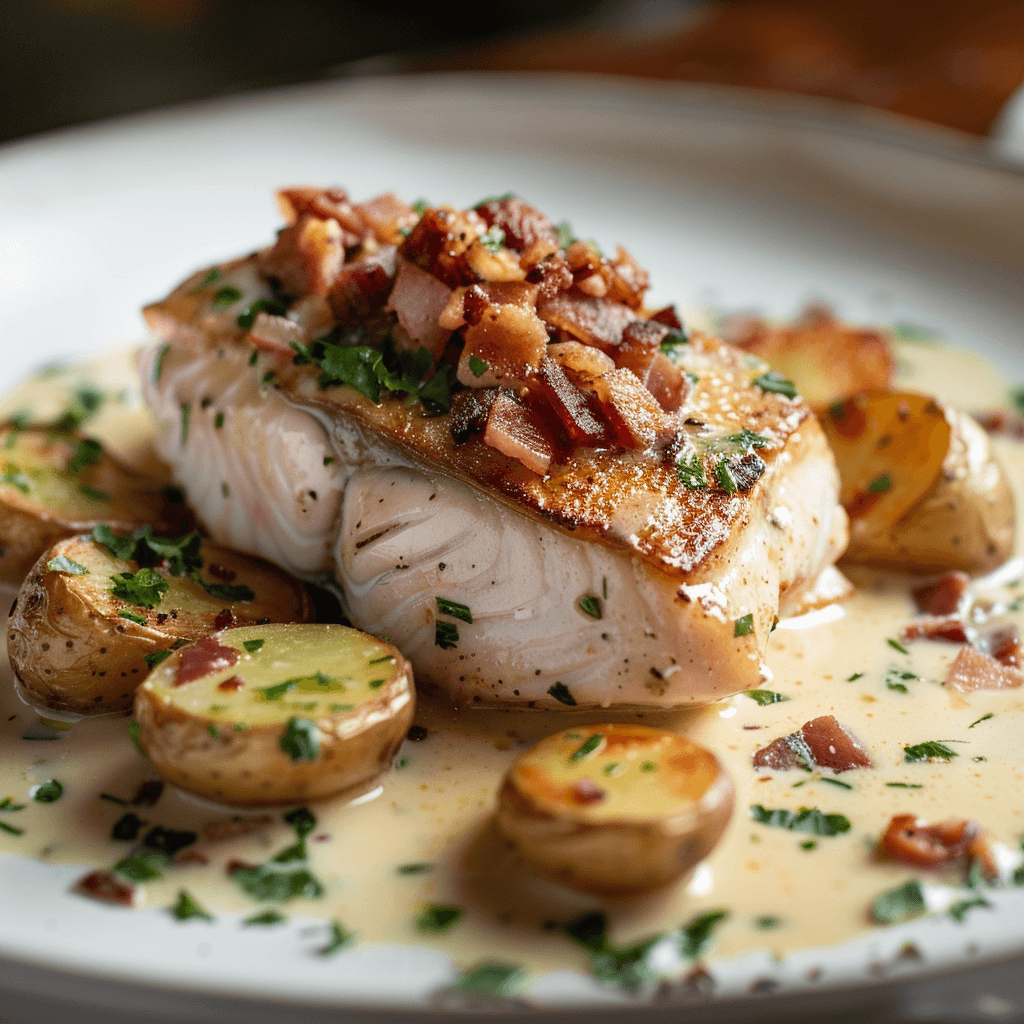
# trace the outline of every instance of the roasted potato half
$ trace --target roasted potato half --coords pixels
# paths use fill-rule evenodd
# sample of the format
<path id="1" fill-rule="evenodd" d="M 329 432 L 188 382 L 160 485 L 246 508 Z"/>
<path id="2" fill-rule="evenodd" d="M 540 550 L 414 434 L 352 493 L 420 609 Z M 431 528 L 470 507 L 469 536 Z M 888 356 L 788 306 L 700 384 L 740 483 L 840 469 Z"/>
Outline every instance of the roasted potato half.
<path id="1" fill-rule="evenodd" d="M 116 529 L 128 531 L 149 523 L 158 531 L 178 534 L 190 528 L 191 516 L 187 508 L 165 484 L 129 469 L 105 451 L 99 442 L 76 433 L 41 427 L 22 428 L 13 423 L 0 424 L 0 581 L 19 585 L 42 553 L 57 540 L 92 529 L 98 523 L 108 523 Z"/>
<path id="2" fill-rule="evenodd" d="M 518 849 L 526 862 L 539 874 L 581 891 L 610 896 L 638 893 L 664 885 L 693 867 L 711 851 L 724 831 L 733 809 L 733 785 L 713 753 L 674 733 L 637 725 L 608 724 L 566 729 L 540 742 L 520 756 L 508 771 L 498 795 L 497 827 Z"/>
<path id="3" fill-rule="evenodd" d="M 832 405 L 822 420 L 841 475 L 841 500 L 850 517 L 851 537 L 846 559 L 903 571 L 929 573 L 956 569 L 974 573 L 992 570 L 1012 554 L 1015 532 L 1015 512 L 1011 488 L 993 452 L 986 433 L 968 416 L 927 396 L 899 392 L 868 392 Z"/>
<path id="4" fill-rule="evenodd" d="M 143 539 L 110 538 L 124 558 L 88 534 L 59 541 L 39 558 L 18 594 L 8 626 L 8 649 L 19 693 L 30 704 L 55 711 L 85 715 L 131 710 L 135 690 L 153 665 L 170 654 L 171 649 L 231 625 L 265 621 L 308 622 L 314 618 L 312 603 L 303 583 L 290 574 L 262 560 L 205 542 L 196 533 L 180 540 L 151 538 L 171 559 L 161 559 Z M 143 568 L 130 554 L 150 564 Z M 174 553 L 185 551 L 177 566 Z"/>
<path id="5" fill-rule="evenodd" d="M 228 629 L 180 650 L 156 668 L 137 691 L 134 708 L 142 746 L 162 778 L 196 795 L 230 805 L 267 805 L 303 802 L 329 797 L 369 782 L 389 767 L 412 722 L 415 702 L 411 667 L 395 647 L 351 628 L 332 624 L 281 624 Z"/>

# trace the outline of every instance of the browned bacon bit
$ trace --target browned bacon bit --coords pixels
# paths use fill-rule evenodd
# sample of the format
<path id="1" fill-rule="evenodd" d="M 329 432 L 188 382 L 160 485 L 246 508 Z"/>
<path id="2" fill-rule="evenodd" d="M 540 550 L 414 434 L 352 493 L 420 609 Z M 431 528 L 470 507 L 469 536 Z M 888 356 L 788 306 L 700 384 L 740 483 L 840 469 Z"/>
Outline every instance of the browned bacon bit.
<path id="1" fill-rule="evenodd" d="M 208 573 L 218 579 L 229 583 L 234 581 L 236 577 L 235 571 L 227 567 L 214 563 L 210 563 L 205 567 Z"/>
<path id="2" fill-rule="evenodd" d="M 650 319 L 656 322 L 663 324 L 672 329 L 679 330 L 683 328 L 683 323 L 674 305 L 669 305 L 651 314 Z"/>
<path id="3" fill-rule="evenodd" d="M 449 209 L 433 208 L 426 210 L 400 247 L 401 255 L 451 288 L 475 283 L 476 277 L 465 258 L 465 254 L 478 235 L 477 227 L 479 220 L 474 224 L 465 215 Z"/>
<path id="4" fill-rule="evenodd" d="M 1021 641 L 1020 632 L 1016 624 L 1010 623 L 993 630 L 979 638 L 978 645 L 983 652 L 988 654 L 1003 665 L 1017 669 L 1024 667 L 1024 648 Z"/>
<path id="5" fill-rule="evenodd" d="M 175 865 L 204 865 L 209 863 L 209 858 L 198 850 L 188 849 L 180 852 L 175 855 L 173 859 Z"/>
<path id="6" fill-rule="evenodd" d="M 538 313 L 545 322 L 574 339 L 606 351 L 618 348 L 625 327 L 639 317 L 628 306 L 601 298 L 562 292 L 538 303 Z"/>
<path id="7" fill-rule="evenodd" d="M 498 392 L 490 408 L 482 437 L 484 443 L 521 463 L 527 468 L 540 475 L 546 474 L 558 451 L 555 440 L 549 427 L 534 410 L 529 409 L 506 392 Z"/>
<path id="8" fill-rule="evenodd" d="M 808 721 L 796 732 L 778 739 L 754 753 L 753 767 L 780 770 L 788 770 L 799 767 L 811 770 L 826 769 L 839 773 L 852 769 L 873 767 L 873 761 L 864 746 L 830 714 Z"/>
<path id="9" fill-rule="evenodd" d="M 559 233 L 547 216 L 516 197 L 495 199 L 478 205 L 474 210 L 490 228 L 497 228 L 503 232 L 505 245 L 519 252 L 524 252 L 539 242 L 557 243 Z"/>
<path id="10" fill-rule="evenodd" d="M 213 623 L 215 631 L 220 631 L 234 624 L 235 620 L 235 616 L 230 608 L 224 608 L 216 616 Z"/>
<path id="11" fill-rule="evenodd" d="M 998 874 L 992 851 L 984 832 L 976 822 L 964 819 L 953 819 L 930 825 L 910 813 L 893 816 L 880 842 L 880 849 L 885 853 L 905 863 L 916 867 L 933 868 L 959 864 L 968 865 L 975 861 L 979 862 L 983 872 L 990 879 Z"/>
<path id="12" fill-rule="evenodd" d="M 602 801 L 606 795 L 606 791 L 591 780 L 586 778 L 575 781 L 571 788 L 572 797 L 575 802 L 584 805 L 589 805 Z"/>
<path id="13" fill-rule="evenodd" d="M 135 886 L 129 882 L 120 878 L 109 870 L 96 870 L 86 875 L 77 882 L 74 887 L 75 891 L 94 899 L 120 906 L 130 907 L 134 905 Z"/>
<path id="14" fill-rule="evenodd" d="M 161 779 L 147 779 L 141 783 L 131 802 L 133 806 L 146 807 L 150 808 L 156 805 L 163 793 L 165 784 Z"/>
<path id="15" fill-rule="evenodd" d="M 225 866 L 226 873 L 230 876 L 241 870 L 250 870 L 255 869 L 258 865 L 238 859 L 230 859 Z"/>
<path id="16" fill-rule="evenodd" d="M 659 346 L 669 331 L 667 327 L 649 320 L 629 323 L 623 331 L 620 345 L 610 354 L 619 368 L 630 369 L 646 386 L 654 360 L 659 353 Z"/>
<path id="17" fill-rule="evenodd" d="M 956 658 L 951 665 L 945 681 L 946 685 L 961 692 L 970 692 L 978 690 L 1000 690 L 1024 686 L 1024 671 L 1001 663 L 993 657 L 970 646 L 964 646 L 960 650 Z"/>
<path id="18" fill-rule="evenodd" d="M 452 332 L 438 323 L 452 296 L 452 289 L 418 266 L 406 260 L 399 260 L 394 287 L 388 300 L 388 308 L 397 313 L 398 323 L 396 330 L 398 347 L 411 349 L 426 348 L 437 360 Z"/>
<path id="19" fill-rule="evenodd" d="M 294 355 L 293 342 L 301 342 L 305 340 L 303 333 L 299 325 L 285 317 L 265 313 L 260 311 L 249 334 L 255 348 L 277 355 L 290 356 Z"/>
<path id="20" fill-rule="evenodd" d="M 183 648 L 179 656 L 179 662 L 174 686 L 179 686 L 225 668 L 229 668 L 237 663 L 239 655 L 238 651 L 222 645 L 213 637 L 206 637 L 191 646 Z"/>
<path id="21" fill-rule="evenodd" d="M 255 816 L 237 817 L 210 822 L 203 826 L 202 831 L 203 836 L 207 841 L 215 842 L 224 841 L 249 834 L 272 825 L 274 818 L 270 815 L 263 814 Z"/>
<path id="22" fill-rule="evenodd" d="M 482 433 L 486 427 L 491 408 L 500 392 L 497 388 L 488 389 L 467 389 L 457 392 L 453 398 L 450 413 L 450 432 L 457 445 L 465 444 L 473 435 Z"/>
<path id="23" fill-rule="evenodd" d="M 961 643 L 967 642 L 968 638 L 965 623 L 960 616 L 955 614 L 938 616 L 932 615 L 920 617 L 913 620 L 901 629 L 900 639 L 905 642 L 919 639 L 940 640 Z"/>
<path id="24" fill-rule="evenodd" d="M 970 584 L 970 577 L 965 573 L 952 570 L 914 590 L 913 595 L 919 611 L 932 616 L 944 616 L 951 615 L 958 610 Z"/>
<path id="25" fill-rule="evenodd" d="M 682 370 L 663 354 L 659 352 L 655 355 L 646 382 L 647 387 L 661 407 L 667 413 L 675 413 L 681 408 L 691 388 L 690 381 Z"/>
<path id="26" fill-rule="evenodd" d="M 572 383 L 561 365 L 549 357 L 544 357 L 533 384 L 543 395 L 560 420 L 572 444 L 588 447 L 597 447 L 604 441 L 606 433 L 604 425 L 595 415 L 588 400 L 590 396 Z"/>
<path id="27" fill-rule="evenodd" d="M 362 321 L 373 312 L 382 308 L 388 300 L 397 275 L 397 250 L 390 246 L 385 246 L 360 260 L 346 264 L 334 278 L 326 297 L 335 318 L 342 327 L 352 326 Z"/>
<path id="28" fill-rule="evenodd" d="M 217 690 L 224 692 L 237 692 L 241 690 L 245 687 L 245 681 L 239 675 L 234 675 L 227 679 L 218 684 Z"/>

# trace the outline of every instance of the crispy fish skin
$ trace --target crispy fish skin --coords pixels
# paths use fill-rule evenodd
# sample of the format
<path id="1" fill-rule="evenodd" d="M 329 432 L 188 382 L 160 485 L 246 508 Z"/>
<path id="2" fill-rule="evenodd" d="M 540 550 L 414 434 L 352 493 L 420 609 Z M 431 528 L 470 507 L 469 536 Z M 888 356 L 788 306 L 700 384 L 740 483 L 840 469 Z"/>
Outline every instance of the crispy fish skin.
<path id="1" fill-rule="evenodd" d="M 317 367 L 296 364 L 286 350 L 257 352 L 247 331 L 237 327 L 236 310 L 217 312 L 195 276 L 145 313 L 151 328 L 164 342 L 148 355 L 148 398 L 162 426 L 161 452 L 215 539 L 270 558 L 301 574 L 332 572 L 344 587 L 350 617 L 361 629 L 387 633 L 413 663 L 418 681 L 434 683 L 462 704 L 526 704 L 532 706 L 674 706 L 717 699 L 763 682 L 762 657 L 775 616 L 794 606 L 846 547 L 846 517 L 838 503 L 838 476 L 823 433 L 805 402 L 754 385 L 765 365 L 713 337 L 694 335 L 680 357 L 694 379 L 670 441 L 641 448 L 580 448 L 542 475 L 475 439 L 456 444 L 449 420 L 384 392 L 378 404 L 348 386 L 319 386 Z M 729 443 L 737 458 L 756 463 L 755 476 L 734 488 L 689 485 L 677 468 L 679 459 Z M 247 282 L 246 299 L 271 294 L 254 257 L 223 266 L 224 278 Z M 473 621 L 446 613 L 437 598 L 464 606 Z M 182 408 L 193 412 L 185 437 Z"/>

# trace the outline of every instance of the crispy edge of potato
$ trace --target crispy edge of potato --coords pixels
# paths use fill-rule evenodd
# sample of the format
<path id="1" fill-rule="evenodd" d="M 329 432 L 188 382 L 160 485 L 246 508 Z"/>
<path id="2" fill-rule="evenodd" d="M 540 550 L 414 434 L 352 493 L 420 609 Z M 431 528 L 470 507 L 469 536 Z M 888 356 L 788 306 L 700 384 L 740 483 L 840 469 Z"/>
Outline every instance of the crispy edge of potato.
<path id="1" fill-rule="evenodd" d="M 608 897 L 636 895 L 670 884 L 705 858 L 720 840 L 732 815 L 735 792 L 732 782 L 718 758 L 708 750 L 718 767 L 717 777 L 695 804 L 679 814 L 655 817 L 648 820 L 622 819 L 587 821 L 586 807 L 556 812 L 536 800 L 516 782 L 516 766 L 533 751 L 532 747 L 512 764 L 499 789 L 495 822 L 500 833 L 509 840 L 536 874 L 579 891 Z M 589 726 L 596 731 L 611 726 Z"/>
<path id="2" fill-rule="evenodd" d="M 25 497 L 15 490 L 0 488 L 0 582 L 19 586 L 44 551 L 59 540 L 83 532 L 101 523 L 107 523 L 114 528 L 130 530 L 148 523 L 160 532 L 173 533 L 187 532 L 194 524 L 191 513 L 184 503 L 171 502 L 165 495 L 166 486 L 164 482 L 133 470 L 104 448 L 101 468 L 104 475 L 113 475 L 125 483 L 125 490 L 146 496 L 141 515 L 122 499 L 113 509 L 106 503 L 97 508 L 97 515 L 81 519 L 72 519 Z M 9 423 L 0 423 L 0 435 L 6 430 L 43 435 L 49 433 L 48 428 L 37 426 L 21 428 Z M 63 432 L 52 440 L 75 445 L 86 439 L 86 435 L 75 432 Z M 89 466 L 82 471 L 82 482 L 93 481 L 97 467 Z"/>
<path id="3" fill-rule="evenodd" d="M 952 430 L 950 444 L 939 475 L 922 497 L 889 529 L 877 532 L 857 528 L 857 522 L 851 523 L 851 541 L 845 557 L 849 561 L 886 569 L 895 569 L 916 573 L 933 573 L 956 569 L 978 574 L 997 568 L 1013 554 L 1016 532 L 1016 511 L 1012 489 L 984 430 L 966 413 L 945 407 Z"/>
<path id="4" fill-rule="evenodd" d="M 50 559 L 62 554 L 74 560 L 78 545 L 94 543 L 87 534 L 59 539 L 40 556 L 19 590 L 8 624 L 8 650 L 20 698 L 34 706 L 64 713 L 91 715 L 131 711 L 135 689 L 151 671 L 143 656 L 167 649 L 177 642 L 198 640 L 216 630 L 214 620 L 201 629 L 176 629 L 174 619 L 166 629 L 150 623 L 143 625 L 111 612 L 112 602 L 105 608 L 96 600 L 94 577 L 69 574 L 47 568 Z M 314 615 L 313 603 L 301 581 L 261 558 L 231 551 L 232 556 L 256 563 L 265 571 L 270 569 L 281 583 L 293 582 L 298 616 L 290 621 L 309 622 Z M 229 551 L 221 546 L 202 542 L 204 555 Z"/>
<path id="5" fill-rule="evenodd" d="M 386 645 L 395 657 L 395 675 L 376 695 L 353 711 L 312 719 L 321 735 L 318 753 L 313 760 L 292 760 L 279 746 L 288 722 L 248 727 L 241 731 L 225 727 L 223 720 L 193 714 L 161 698 L 143 683 L 135 693 L 134 716 L 140 727 L 140 744 L 163 779 L 192 794 L 229 806 L 274 806 L 326 799 L 369 783 L 389 768 L 414 719 L 415 697 L 411 665 L 396 648 Z"/>

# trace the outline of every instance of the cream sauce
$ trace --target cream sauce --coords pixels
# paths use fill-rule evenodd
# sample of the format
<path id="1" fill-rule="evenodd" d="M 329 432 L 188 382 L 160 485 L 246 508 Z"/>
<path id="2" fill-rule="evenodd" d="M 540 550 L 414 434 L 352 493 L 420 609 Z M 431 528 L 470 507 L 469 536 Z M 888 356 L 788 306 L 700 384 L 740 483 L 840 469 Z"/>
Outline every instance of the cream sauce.
<path id="1" fill-rule="evenodd" d="M 425 943 L 447 950 L 461 966 L 489 958 L 517 963 L 532 971 L 585 966 L 585 954 L 551 925 L 597 907 L 609 912 L 614 939 L 623 941 L 678 927 L 703 910 L 727 909 L 730 916 L 716 932 L 715 957 L 764 947 L 781 956 L 793 950 L 842 942 L 869 929 L 872 898 L 920 873 L 876 858 L 875 843 L 894 813 L 914 813 L 932 822 L 960 816 L 975 818 L 992 839 L 1017 851 L 1024 831 L 1024 689 L 959 695 L 940 684 L 958 646 L 917 641 L 905 656 L 888 644 L 913 613 L 909 579 L 850 569 L 858 593 L 835 614 L 782 624 L 770 639 L 766 660 L 774 678 L 767 686 L 790 699 L 763 707 L 745 694 L 701 709 L 673 713 L 591 714 L 458 710 L 422 694 L 415 719 L 428 733 L 421 742 L 406 741 L 394 768 L 358 800 L 328 800 L 312 807 L 319 821 L 309 843 L 312 868 L 327 888 L 324 898 L 287 903 L 282 912 L 339 920 L 362 941 Z M 492 824 L 495 793 L 506 767 L 523 748 L 566 725 L 629 720 L 678 731 L 718 753 L 736 785 L 735 813 L 723 839 L 705 863 L 680 884 L 643 897 L 601 901 L 532 877 L 497 835 Z M 129 809 L 152 824 L 196 831 L 233 813 L 168 788 L 153 809 L 122 807 L 99 796 L 104 792 L 128 801 L 151 769 L 128 740 L 124 717 L 81 721 L 53 742 L 22 739 L 36 717 L 15 695 L 5 657 L 0 680 L 0 803 L 7 796 L 25 809 L 0 812 L 0 822 L 25 830 L 19 837 L 0 831 L 0 852 L 107 868 L 133 845 L 109 838 L 113 824 Z M 162 879 L 139 886 L 143 905 L 170 906 L 184 887 L 210 912 L 250 914 L 266 908 L 245 897 L 225 872 L 230 860 L 262 861 L 294 842 L 294 834 L 275 811 L 272 821 L 248 835 L 218 842 L 201 838 L 194 847 L 209 863 L 176 866 Z M 815 717 L 831 713 L 866 746 L 877 767 L 842 774 L 847 790 L 814 773 L 754 771 L 752 753 Z M 1005 385 L 981 362 L 946 350 L 909 346 L 903 352 L 916 371 L 903 384 L 954 401 L 969 393 L 971 407 L 994 407 L 1005 402 Z M 803 848 L 809 836 L 755 823 L 748 813 L 752 804 L 795 810 L 805 806 L 848 816 L 851 830 Z M 103 440 L 119 439 L 122 456 L 128 434 L 145 460 L 144 414 L 129 401 L 121 404 L 136 426 L 115 417 L 89 424 Z M 465 914 L 449 931 L 424 936 L 415 921 L 426 903 L 458 904 Z M 905 764 L 902 747 L 930 740 L 944 740 L 960 755 L 948 763 Z M 1024 445 L 996 438 L 997 451 L 1024 509 Z M 1024 594 L 1024 561 L 983 592 L 1003 605 Z M 66 790 L 57 803 L 39 804 L 28 797 L 31 787 L 54 777 Z M 50 384 L 36 381 L 6 401 L 6 413 L 31 406 Z M 918 677 L 898 679 L 907 693 L 886 686 L 890 669 Z M 1024 615 L 1017 611 L 1002 618 L 1024 627 Z M 430 865 L 429 869 L 401 873 L 402 865 Z"/>

